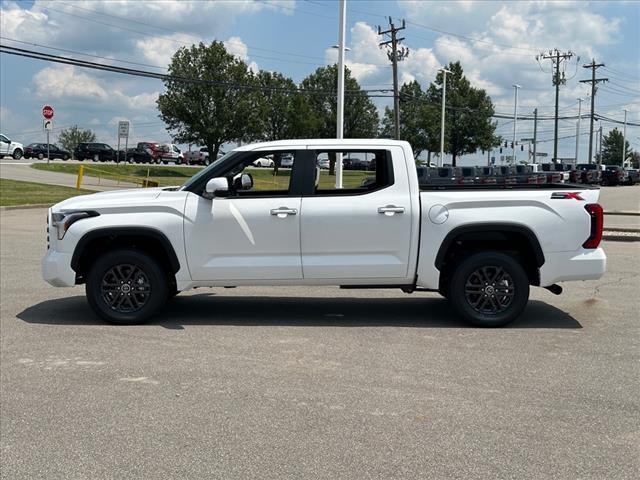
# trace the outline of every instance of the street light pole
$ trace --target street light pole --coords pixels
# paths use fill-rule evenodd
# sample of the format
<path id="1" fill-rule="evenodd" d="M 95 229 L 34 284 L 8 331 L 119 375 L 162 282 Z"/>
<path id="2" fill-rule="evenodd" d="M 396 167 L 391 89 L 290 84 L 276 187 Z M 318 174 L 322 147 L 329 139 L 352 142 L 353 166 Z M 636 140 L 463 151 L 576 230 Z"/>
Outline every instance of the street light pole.
<path id="1" fill-rule="evenodd" d="M 623 148 L 622 161 L 621 165 L 624 169 L 625 166 L 626 156 L 626 136 L 627 116 L 627 109 L 624 109 L 624 118 L 623 139 Z"/>
<path id="2" fill-rule="evenodd" d="M 515 84 L 513 86 L 515 90 L 514 113 L 514 126 L 513 131 L 512 154 L 512 164 L 516 165 L 516 143 L 517 121 L 517 117 L 518 95 L 518 89 L 523 87 L 519 85 Z"/>
<path id="3" fill-rule="evenodd" d="M 346 11 L 346 0 L 340 0 L 339 5 L 339 32 L 338 55 L 338 81 L 337 104 L 337 122 L 336 139 L 343 139 L 344 107 L 344 88 L 345 74 L 344 70 L 345 52 Z M 335 186 L 339 190 L 343 187 L 342 174 L 342 152 L 336 154 L 335 175 L 336 173 Z"/>
<path id="4" fill-rule="evenodd" d="M 582 98 L 578 98 L 579 106 L 578 116 L 577 121 L 576 143 L 575 152 L 575 158 L 576 164 L 579 163 L 578 157 L 579 151 L 580 132 L 581 120 L 581 104 L 583 100 Z"/>
<path id="5" fill-rule="evenodd" d="M 439 70 L 443 75 L 442 99 L 441 112 L 441 133 L 440 156 L 438 162 L 439 166 L 443 166 L 444 145 L 445 127 L 445 119 L 446 97 L 446 86 L 447 74 L 452 72 L 443 67 Z"/>

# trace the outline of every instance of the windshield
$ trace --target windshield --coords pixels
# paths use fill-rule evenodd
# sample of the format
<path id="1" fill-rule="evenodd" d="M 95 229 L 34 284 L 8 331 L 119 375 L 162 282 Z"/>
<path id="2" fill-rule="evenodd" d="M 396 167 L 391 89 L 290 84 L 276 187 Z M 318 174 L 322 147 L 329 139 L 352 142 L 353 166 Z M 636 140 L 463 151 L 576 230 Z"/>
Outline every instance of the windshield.
<path id="1" fill-rule="evenodd" d="M 207 175 L 209 171 L 216 167 L 224 161 L 231 156 L 237 152 L 231 151 L 226 154 L 220 157 L 208 166 L 197 173 L 189 179 L 182 185 L 181 189 L 183 190 L 187 188 L 191 185 L 197 182 L 202 177 Z"/>

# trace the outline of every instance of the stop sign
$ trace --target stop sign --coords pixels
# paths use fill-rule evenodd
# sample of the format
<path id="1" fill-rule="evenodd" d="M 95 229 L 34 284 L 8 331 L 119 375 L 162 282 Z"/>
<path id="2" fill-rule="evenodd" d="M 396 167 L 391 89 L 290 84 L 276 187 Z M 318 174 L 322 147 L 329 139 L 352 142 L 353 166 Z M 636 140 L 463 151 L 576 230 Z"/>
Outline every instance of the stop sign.
<path id="1" fill-rule="evenodd" d="M 42 113 L 45 119 L 50 120 L 54 117 L 54 110 L 52 106 L 46 105 L 45 105 L 42 110 Z"/>

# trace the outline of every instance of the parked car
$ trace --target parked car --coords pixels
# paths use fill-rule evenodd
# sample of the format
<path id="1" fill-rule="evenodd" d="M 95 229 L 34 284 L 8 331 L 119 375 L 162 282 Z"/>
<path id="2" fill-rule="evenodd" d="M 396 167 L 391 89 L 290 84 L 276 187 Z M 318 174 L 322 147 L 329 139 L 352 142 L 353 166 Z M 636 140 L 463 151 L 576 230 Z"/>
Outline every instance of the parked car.
<path id="1" fill-rule="evenodd" d="M 635 185 L 635 184 L 640 182 L 640 170 L 631 168 L 628 168 L 624 170 L 626 170 L 627 174 L 625 185 Z"/>
<path id="2" fill-rule="evenodd" d="M 517 172 L 515 166 L 505 165 L 495 166 L 494 169 L 495 177 L 498 185 L 517 185 Z"/>
<path id="3" fill-rule="evenodd" d="M 453 185 L 465 183 L 469 184 L 469 179 L 465 182 L 463 182 L 463 178 L 460 167 L 444 166 L 446 167 L 417 167 L 419 183 L 421 185 L 427 185 L 440 186 Z"/>
<path id="4" fill-rule="evenodd" d="M 405 292 L 439 291 L 461 317 L 478 326 L 499 327 L 516 319 L 526 307 L 531 286 L 541 286 L 558 295 L 563 290 L 556 282 L 599 279 L 605 272 L 606 256 L 600 245 L 603 229 L 603 208 L 598 204 L 599 188 L 583 188 L 576 194 L 574 186 L 550 185 L 492 186 L 480 190 L 457 184 L 431 185 L 418 183 L 413 153 L 408 141 L 315 139 L 283 141 L 238 147 L 210 168 L 194 176 L 179 189 L 135 189 L 78 196 L 56 204 L 47 211 L 48 247 L 42 265 L 44 279 L 55 287 L 69 287 L 85 283 L 88 303 L 95 313 L 107 321 L 120 324 L 143 323 L 161 311 L 167 300 L 181 291 L 193 288 L 256 285 L 337 285 L 347 288 L 398 288 Z M 375 154 L 378 162 L 374 182 L 340 191 L 315 184 L 315 158 L 333 149 L 361 151 L 366 148 Z M 294 154 L 295 161 L 310 164 L 292 170 L 289 184 L 281 189 L 254 183 L 246 168 L 255 160 L 283 150 Z"/>
<path id="5" fill-rule="evenodd" d="M 209 157 L 209 152 L 207 147 L 202 147 L 195 150 L 191 150 L 184 153 L 185 162 L 190 165 L 203 165 L 207 166 L 211 163 Z"/>
<path id="6" fill-rule="evenodd" d="M 589 163 L 585 164 L 577 164 L 576 167 L 577 172 L 579 172 L 579 182 L 586 184 L 600 184 L 601 182 L 602 175 L 600 166 L 596 163 Z"/>
<path id="7" fill-rule="evenodd" d="M 74 157 L 78 160 L 82 161 L 92 159 L 90 160 L 103 162 L 108 161 L 117 161 L 117 152 L 109 145 L 102 143 L 91 142 L 93 143 L 79 143 L 74 150 Z"/>
<path id="8" fill-rule="evenodd" d="M 20 143 L 11 141 L 9 138 L 2 134 L 0 134 L 0 159 L 6 156 L 10 156 L 17 160 L 23 156 L 24 150 L 23 145 Z"/>
<path id="9" fill-rule="evenodd" d="M 329 169 L 330 167 L 330 161 L 328 157 L 323 157 L 325 158 L 319 158 L 317 161 L 317 166 L 321 169 Z"/>
<path id="10" fill-rule="evenodd" d="M 253 166 L 260 168 L 262 168 L 273 167 L 275 164 L 273 159 L 271 158 L 261 157 L 252 162 Z"/>
<path id="11" fill-rule="evenodd" d="M 176 163 L 174 164 L 179 165 L 184 162 L 184 156 L 178 146 L 174 144 L 169 143 L 165 144 L 159 144 L 158 149 L 160 158 L 163 164 L 167 164 L 170 162 Z"/>
<path id="12" fill-rule="evenodd" d="M 139 142 L 136 148 L 141 149 L 146 149 L 150 153 L 153 158 L 153 163 L 160 164 L 162 155 L 161 146 L 158 142 L 148 142 Z"/>
<path id="13" fill-rule="evenodd" d="M 602 172 L 601 185 L 606 186 L 613 186 L 622 185 L 626 183 L 627 179 L 627 174 L 625 170 L 620 166 L 611 165 L 607 165 Z"/>
<path id="14" fill-rule="evenodd" d="M 49 158 L 54 159 L 58 158 L 67 161 L 71 156 L 71 152 L 61 149 L 56 144 L 49 144 L 48 149 L 46 143 L 33 143 L 24 148 L 24 159 L 35 158 L 42 159 L 47 157 L 47 151 L 49 151 Z"/>
<path id="15" fill-rule="evenodd" d="M 280 166 L 283 168 L 292 168 L 294 160 L 293 155 L 289 154 L 285 154 L 281 156 L 281 161 Z"/>
<path id="16" fill-rule="evenodd" d="M 149 147 L 148 143 L 142 142 L 137 144 L 137 146 L 126 151 L 126 161 L 129 163 L 147 163 L 149 164 L 156 163 L 156 159 L 152 151 Z"/>
<path id="17" fill-rule="evenodd" d="M 484 185 L 497 185 L 497 180 L 496 175 L 494 171 L 494 167 L 490 166 L 483 166 L 477 168 L 477 176 L 476 183 Z"/>

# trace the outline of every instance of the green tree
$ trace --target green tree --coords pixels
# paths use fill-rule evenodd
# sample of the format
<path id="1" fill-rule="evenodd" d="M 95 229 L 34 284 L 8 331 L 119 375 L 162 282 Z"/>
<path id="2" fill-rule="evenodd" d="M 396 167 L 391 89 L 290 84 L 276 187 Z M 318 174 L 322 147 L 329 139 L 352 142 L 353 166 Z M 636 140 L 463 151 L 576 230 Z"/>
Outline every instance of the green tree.
<path id="1" fill-rule="evenodd" d="M 626 156 L 625 160 L 630 161 L 634 158 L 634 153 L 630 147 L 629 142 L 623 139 L 623 134 L 616 128 L 615 128 L 603 137 L 602 150 L 602 163 L 608 165 L 622 165 L 623 145 L 623 140 L 626 144 Z"/>
<path id="2" fill-rule="evenodd" d="M 258 126 L 257 130 L 258 138 L 265 141 L 272 141 L 293 138 L 298 130 L 297 122 L 298 118 L 296 108 L 298 104 L 298 97 L 297 86 L 293 80 L 277 72 L 261 71 L 256 76 L 256 82 L 261 87 L 260 92 L 259 112 L 257 116 Z M 277 174 L 281 161 L 281 156 L 277 154 L 274 157 L 274 165 L 273 174 Z"/>
<path id="3" fill-rule="evenodd" d="M 400 139 L 410 142 L 416 159 L 423 151 L 433 152 L 439 148 L 439 132 L 440 126 L 437 108 L 427 102 L 426 94 L 415 80 L 407 84 L 403 84 L 400 90 Z M 393 109 L 386 106 L 382 123 L 381 136 L 387 138 L 393 138 L 395 121 Z"/>
<path id="4" fill-rule="evenodd" d="M 478 149 L 487 150 L 498 145 L 501 140 L 494 134 L 497 124 L 491 121 L 494 109 L 491 99 L 484 90 L 472 87 L 469 81 L 464 75 L 460 62 L 450 63 L 447 69 L 452 72 L 448 75 L 447 82 L 445 122 L 445 140 L 444 151 L 452 155 L 454 167 L 458 156 L 469 153 L 475 153 Z M 426 94 L 427 101 L 434 105 L 442 105 L 442 95 L 443 73 L 439 72 L 434 83 L 430 84 Z"/>
<path id="5" fill-rule="evenodd" d="M 255 78 L 245 63 L 228 53 L 222 43 L 214 41 L 209 46 L 203 43 L 181 48 L 174 54 L 168 68 L 169 74 L 173 76 L 200 80 L 196 82 L 170 78 L 163 81 L 167 91 L 159 96 L 157 104 L 162 120 L 166 122 L 175 141 L 182 143 L 198 143 L 208 146 L 211 160 L 215 160 L 222 144 L 238 140 L 250 140 L 259 137 L 259 95 L 255 88 Z"/>
<path id="6" fill-rule="evenodd" d="M 73 153 L 73 151 L 79 143 L 92 142 L 96 142 L 96 135 L 89 129 L 84 129 L 80 128 L 76 125 L 62 130 L 58 136 L 58 142 L 62 147 L 64 149 Z"/>
<path id="7" fill-rule="evenodd" d="M 319 138 L 335 138 L 337 123 L 337 97 L 333 92 L 337 92 L 337 65 L 321 67 L 302 81 L 300 86 L 306 105 L 305 109 L 311 117 L 304 124 L 305 131 L 303 136 Z M 356 79 L 352 77 L 349 69 L 345 67 L 344 134 L 344 138 L 372 138 L 376 137 L 379 121 L 376 106 L 362 89 Z M 330 175 L 334 175 L 335 155 L 330 155 Z"/>

